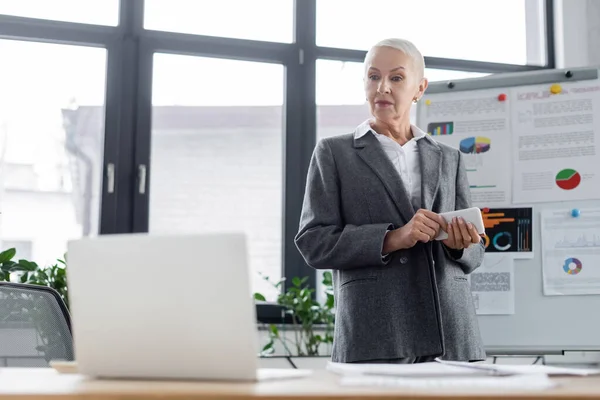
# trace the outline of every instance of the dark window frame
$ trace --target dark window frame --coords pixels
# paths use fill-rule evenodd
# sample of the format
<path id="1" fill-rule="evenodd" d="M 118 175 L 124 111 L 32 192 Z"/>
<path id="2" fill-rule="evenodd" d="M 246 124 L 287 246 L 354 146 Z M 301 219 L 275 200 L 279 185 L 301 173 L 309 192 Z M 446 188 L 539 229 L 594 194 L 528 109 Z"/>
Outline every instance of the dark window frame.
<path id="1" fill-rule="evenodd" d="M 107 85 L 106 89 L 103 182 L 100 218 L 100 234 L 143 232 L 148 230 L 148 206 L 150 173 L 152 68 L 153 53 L 159 52 L 283 64 L 285 68 L 284 140 L 283 225 L 282 277 L 308 276 L 308 285 L 316 287 L 317 274 L 305 264 L 295 247 L 293 239 L 297 231 L 309 161 L 316 142 L 316 106 L 315 101 L 316 59 L 362 62 L 367 51 L 320 47 L 316 45 L 316 0 L 294 0 L 294 42 L 290 44 L 147 30 L 143 28 L 144 0 L 121 0 L 119 7 L 119 24 L 113 27 L 0 15 L 0 39 L 9 39 L 107 48 Z M 553 0 L 544 0 L 546 44 L 546 66 L 504 64 L 467 60 L 425 57 L 428 68 L 489 73 L 514 72 L 555 68 Z M 115 191 L 108 193 L 107 175 L 114 168 Z M 146 192 L 139 193 L 141 167 L 145 167 Z"/>

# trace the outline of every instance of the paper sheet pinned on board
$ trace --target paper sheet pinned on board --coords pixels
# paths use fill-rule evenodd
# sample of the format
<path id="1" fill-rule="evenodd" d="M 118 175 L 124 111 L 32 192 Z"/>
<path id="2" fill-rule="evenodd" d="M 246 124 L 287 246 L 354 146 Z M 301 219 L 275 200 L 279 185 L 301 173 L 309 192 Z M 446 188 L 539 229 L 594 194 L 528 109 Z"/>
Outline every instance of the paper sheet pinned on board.
<path id="1" fill-rule="evenodd" d="M 419 123 L 435 140 L 459 149 L 463 158 L 468 177 L 473 205 L 495 207 L 508 206 L 511 202 L 511 184 L 510 161 L 507 163 L 507 155 L 511 154 L 511 141 L 509 115 L 509 107 L 505 101 L 498 101 L 498 97 L 502 92 L 501 88 L 471 91 L 457 92 L 450 97 L 445 94 L 432 94 L 425 97 L 432 102 L 430 104 L 420 108 Z"/>
<path id="2" fill-rule="evenodd" d="M 544 295 L 575 295 L 600 294 L 600 208 L 583 208 L 578 210 L 579 216 L 573 217 L 570 209 L 542 210 L 541 215 L 542 263 L 543 287 Z"/>
<path id="3" fill-rule="evenodd" d="M 484 241 L 486 254 L 491 253 L 511 254 L 514 258 L 525 259 L 530 259 L 534 257 L 533 216 L 533 209 L 530 207 L 512 207 L 510 208 L 482 208 L 482 216 L 485 229 Z"/>
<path id="4" fill-rule="evenodd" d="M 600 121 L 596 116 L 600 110 L 600 85 L 597 80 L 563 83 L 559 94 L 551 94 L 547 84 L 520 87 L 512 90 L 511 107 L 512 148 L 510 152 L 513 156 L 513 203 L 584 200 L 598 198 L 598 187 L 600 187 Z"/>
<path id="5" fill-rule="evenodd" d="M 514 267 L 514 262 L 512 256 L 503 254 L 485 253 L 482 265 L 470 274 L 470 280 L 471 290 L 477 315 L 499 315 L 503 314 L 507 315 L 514 314 L 515 310 Z"/>

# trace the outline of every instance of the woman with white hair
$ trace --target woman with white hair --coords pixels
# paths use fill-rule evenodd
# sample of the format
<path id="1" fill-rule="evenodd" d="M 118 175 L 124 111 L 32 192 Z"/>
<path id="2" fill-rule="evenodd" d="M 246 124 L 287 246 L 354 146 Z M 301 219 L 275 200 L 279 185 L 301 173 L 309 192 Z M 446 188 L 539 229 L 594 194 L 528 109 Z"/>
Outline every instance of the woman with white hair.
<path id="1" fill-rule="evenodd" d="M 484 252 L 481 238 L 473 226 L 459 218 L 447 224 L 439 213 L 471 207 L 469 186 L 461 153 L 455 148 L 439 143 L 410 122 L 411 103 L 419 101 L 427 87 L 423 56 L 411 42 L 400 39 L 386 39 L 372 47 L 365 57 L 364 89 L 372 116 L 351 133 L 320 140 L 315 148 L 309 168 L 301 220 L 295 243 L 307 264 L 315 269 L 333 269 L 336 313 L 332 362 L 353 362 L 411 363 L 430 361 L 438 357 L 448 360 L 475 361 L 485 357 L 467 276 L 482 263 Z M 435 240 L 442 229 L 449 235 L 446 240 Z"/>

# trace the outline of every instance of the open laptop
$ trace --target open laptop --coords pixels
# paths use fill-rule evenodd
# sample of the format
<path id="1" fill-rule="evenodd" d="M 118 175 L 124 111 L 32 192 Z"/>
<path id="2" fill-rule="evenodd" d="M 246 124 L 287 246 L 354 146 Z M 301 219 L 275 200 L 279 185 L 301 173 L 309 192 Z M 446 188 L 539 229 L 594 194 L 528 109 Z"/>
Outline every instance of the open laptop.
<path id="1" fill-rule="evenodd" d="M 289 369 L 263 369 L 258 367 L 259 340 L 256 325 L 256 311 L 252 297 L 245 236 L 240 233 L 165 236 L 148 234 L 103 235 L 69 242 L 67 274 L 72 318 L 75 356 L 79 373 L 101 378 L 133 378 L 255 381 L 265 379 L 300 377 L 309 375 L 311 370 Z"/>

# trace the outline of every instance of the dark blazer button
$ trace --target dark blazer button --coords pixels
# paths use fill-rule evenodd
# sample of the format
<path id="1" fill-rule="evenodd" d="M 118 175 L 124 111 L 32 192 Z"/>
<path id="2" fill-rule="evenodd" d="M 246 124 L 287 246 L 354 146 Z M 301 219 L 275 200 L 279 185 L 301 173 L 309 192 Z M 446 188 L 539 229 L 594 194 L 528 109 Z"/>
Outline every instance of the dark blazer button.
<path id="1" fill-rule="evenodd" d="M 400 258 L 400 263 L 402 264 L 406 264 L 408 262 L 408 258 L 404 256 Z"/>

